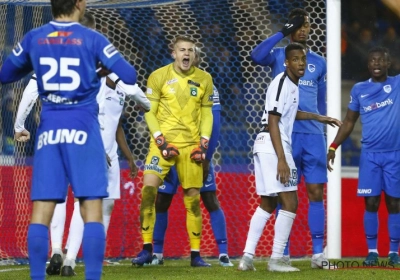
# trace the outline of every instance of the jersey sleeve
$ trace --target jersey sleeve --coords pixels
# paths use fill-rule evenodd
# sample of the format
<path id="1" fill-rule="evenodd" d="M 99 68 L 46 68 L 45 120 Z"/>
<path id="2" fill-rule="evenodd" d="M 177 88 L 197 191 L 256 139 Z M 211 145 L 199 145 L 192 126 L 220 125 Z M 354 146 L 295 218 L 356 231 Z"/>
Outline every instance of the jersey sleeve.
<path id="1" fill-rule="evenodd" d="M 151 101 L 159 101 L 161 96 L 161 89 L 162 89 L 160 85 L 161 84 L 159 75 L 157 75 L 154 73 L 152 73 L 149 77 L 147 82 L 146 97 Z"/>
<path id="2" fill-rule="evenodd" d="M 9 58 L 17 68 L 23 69 L 24 68 L 30 71 L 33 69 L 29 55 L 30 45 L 31 35 L 30 33 L 26 34 L 26 35 L 21 42 L 17 43 L 9 57 Z"/>
<path id="3" fill-rule="evenodd" d="M 286 94 L 284 84 L 285 79 L 285 75 L 279 78 L 279 80 L 275 79 L 270 85 L 267 92 L 266 99 L 266 109 L 268 112 L 268 114 L 280 116 L 282 115 L 285 101 L 285 96 Z"/>
<path id="4" fill-rule="evenodd" d="M 123 59 L 122 55 L 119 52 L 109 41 L 106 37 L 101 34 L 96 32 L 94 36 L 94 40 L 93 46 L 95 46 L 96 47 L 97 57 L 100 62 L 108 69 L 111 69 L 114 64 L 120 59 Z"/>
<path id="5" fill-rule="evenodd" d="M 213 87 L 213 104 L 212 111 L 220 111 L 221 109 L 220 98 L 218 90 L 214 85 Z"/>
<path id="6" fill-rule="evenodd" d="M 358 97 L 358 88 L 356 84 L 352 89 L 350 93 L 350 100 L 348 105 L 348 109 L 349 109 L 355 112 L 359 112 L 360 110 L 360 105 Z"/>
<path id="7" fill-rule="evenodd" d="M 205 91 L 203 97 L 202 96 L 201 106 L 204 107 L 209 107 L 213 106 L 213 101 L 214 101 L 213 97 L 214 89 L 213 82 L 211 77 L 212 76 L 208 74 L 206 81 Z"/>

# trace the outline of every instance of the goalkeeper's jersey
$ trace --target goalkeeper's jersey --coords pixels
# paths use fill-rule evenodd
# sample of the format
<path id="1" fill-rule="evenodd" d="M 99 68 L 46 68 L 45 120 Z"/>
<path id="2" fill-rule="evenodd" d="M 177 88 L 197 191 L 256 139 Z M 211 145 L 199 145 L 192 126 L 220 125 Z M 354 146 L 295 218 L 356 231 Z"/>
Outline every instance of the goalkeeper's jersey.
<path id="1" fill-rule="evenodd" d="M 150 101 L 159 103 L 156 116 L 160 126 L 160 129 L 167 141 L 181 148 L 199 143 L 200 135 L 201 111 L 201 107 L 210 107 L 210 111 L 213 104 L 213 87 L 212 78 L 210 74 L 196 67 L 192 67 L 190 74 L 184 75 L 178 74 L 173 67 L 172 63 L 153 72 L 148 79 L 146 95 Z"/>
<path id="2" fill-rule="evenodd" d="M 352 88 L 348 108 L 353 111 L 360 113 L 362 128 L 362 137 L 361 141 L 363 150 L 370 152 L 384 152 L 400 150 L 400 87 L 400 75 L 393 77 L 389 77 L 383 82 L 379 83 L 372 82 L 371 79 L 358 83 Z"/>

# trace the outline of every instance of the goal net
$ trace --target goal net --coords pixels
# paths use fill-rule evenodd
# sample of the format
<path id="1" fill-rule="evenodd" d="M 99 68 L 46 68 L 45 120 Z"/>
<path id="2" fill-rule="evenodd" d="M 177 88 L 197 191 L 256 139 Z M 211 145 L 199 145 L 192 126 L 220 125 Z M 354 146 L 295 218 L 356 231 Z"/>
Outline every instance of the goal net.
<path id="1" fill-rule="evenodd" d="M 297 7 L 304 8 L 310 13 L 312 31 L 308 43 L 312 50 L 321 55 L 325 54 L 325 0 L 294 1 L 267 0 L 147 1 L 88 0 L 88 10 L 96 16 L 98 30 L 105 35 L 138 70 L 138 84 L 144 90 L 150 73 L 160 67 L 172 62 L 169 46 L 171 39 L 180 34 L 188 34 L 196 39 L 204 54 L 201 67 L 210 72 L 219 91 L 222 105 L 222 123 L 219 144 L 213 161 L 216 167 L 218 189 L 217 193 L 227 221 L 229 256 L 242 256 L 251 216 L 260 201 L 255 193 L 254 170 L 252 160 L 252 144 L 259 129 L 264 103 L 264 94 L 271 79 L 269 68 L 255 65 L 250 58 L 250 51 L 264 39 L 281 29 L 290 10 Z M 0 152 L 0 258 L 27 258 L 27 230 L 31 212 L 30 191 L 34 145 L 33 139 L 24 145 L 13 140 L 13 125 L 16 115 L 16 110 L 29 77 L 21 81 L 1 87 Z M 139 219 L 140 191 L 142 184 L 142 173 L 132 182 L 128 177 L 127 165 L 121 156 L 121 199 L 116 202 L 107 237 L 106 257 L 119 258 L 135 256 L 141 249 L 142 244 Z M 43 25 L 52 19 L 49 0 L 0 1 L 0 35 L 1 65 L 10 53 L 15 44 L 31 29 Z M 165 257 L 184 257 L 190 255 L 190 251 L 185 222 L 185 214 L 182 191 L 175 196 L 169 215 L 169 226 L 166 237 Z M 142 114 L 135 111 L 132 101 L 126 101 L 127 105 L 123 115 L 123 124 L 129 146 L 136 158 L 141 169 L 148 150 L 149 134 Z M 312 255 L 311 242 L 307 219 L 308 199 L 302 184 L 299 188 L 299 209 L 293 228 L 290 246 L 292 257 Z M 203 230 L 201 250 L 203 256 L 219 256 L 211 228 L 207 211 L 203 209 Z M 270 256 L 273 239 L 273 218 L 267 225 L 256 252 L 256 256 Z M 41 106 L 38 101 L 25 124 L 34 140 Z M 67 221 L 65 227 L 64 242 L 67 236 L 73 201 L 69 195 Z M 289 42 L 285 39 L 278 45 L 283 46 Z"/>

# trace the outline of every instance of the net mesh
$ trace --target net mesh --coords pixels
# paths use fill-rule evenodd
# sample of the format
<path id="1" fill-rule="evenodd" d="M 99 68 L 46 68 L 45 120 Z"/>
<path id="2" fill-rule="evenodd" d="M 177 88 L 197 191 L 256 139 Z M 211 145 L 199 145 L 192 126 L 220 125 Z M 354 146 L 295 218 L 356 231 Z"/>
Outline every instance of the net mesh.
<path id="1" fill-rule="evenodd" d="M 171 39 L 178 34 L 188 34 L 195 38 L 203 52 L 203 61 L 200 67 L 210 72 L 219 91 L 223 108 L 220 142 L 214 158 L 217 174 L 218 194 L 227 222 L 229 253 L 232 257 L 242 255 L 250 219 L 259 202 L 255 190 L 251 150 L 254 138 L 258 131 L 264 105 L 264 93 L 271 79 L 268 68 L 257 66 L 250 60 L 250 51 L 262 40 L 278 31 L 284 23 L 290 10 L 297 7 L 304 8 L 310 13 L 312 29 L 308 43 L 312 50 L 321 55 L 325 54 L 325 1 L 320 0 L 298 1 L 249 0 L 245 1 L 223 0 L 195 1 L 88 1 L 88 10 L 96 16 L 97 29 L 105 35 L 138 70 L 138 84 L 145 90 L 147 76 L 157 68 L 172 62 L 169 47 Z M 0 258 L 25 258 L 27 254 L 26 240 L 31 208 L 29 197 L 34 146 L 33 140 L 25 144 L 13 142 L 13 124 L 16 114 L 16 110 L 29 77 L 16 83 L 2 86 L 0 98 L 1 105 L 0 174 Z M 132 183 L 129 179 L 122 160 L 121 200 L 116 202 L 108 233 L 106 257 L 131 257 L 137 254 L 141 248 L 139 217 L 141 174 Z M 1 63 L 26 32 L 51 20 L 51 10 L 47 1 L 14 1 L 0 4 L 0 37 Z M 169 229 L 166 236 L 165 256 L 170 257 L 188 256 L 190 252 L 186 231 L 182 192 L 180 190 L 173 200 L 169 216 Z M 141 167 L 147 153 L 149 136 L 142 114 L 135 111 L 133 101 L 128 101 L 123 116 L 123 124 L 129 146 L 137 159 L 137 163 Z M 307 221 L 308 200 L 303 185 L 299 187 L 299 208 L 292 232 L 291 247 L 292 256 L 306 256 L 312 253 Z M 203 209 L 204 224 L 201 250 L 203 256 L 218 256 L 218 251 L 210 225 L 209 214 Z M 273 239 L 273 219 L 267 225 L 256 252 L 257 256 L 270 256 Z M 26 122 L 26 127 L 34 140 L 40 111 L 40 104 L 36 104 Z M 69 198 L 66 233 L 68 228 L 73 199 Z M 285 38 L 278 46 L 283 46 L 289 42 Z"/>

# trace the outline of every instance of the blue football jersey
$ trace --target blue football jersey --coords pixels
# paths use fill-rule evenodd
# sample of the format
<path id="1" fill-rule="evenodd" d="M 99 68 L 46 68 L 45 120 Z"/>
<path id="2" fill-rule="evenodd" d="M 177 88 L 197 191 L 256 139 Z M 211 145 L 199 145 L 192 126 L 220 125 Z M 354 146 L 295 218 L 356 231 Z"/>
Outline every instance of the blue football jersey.
<path id="1" fill-rule="evenodd" d="M 371 152 L 381 152 L 399 150 L 400 146 L 400 99 L 399 95 L 400 91 L 400 75 L 393 77 L 388 77 L 386 81 L 381 83 L 375 83 L 370 80 L 358 83 L 352 88 L 348 108 L 353 111 L 360 113 L 362 128 L 362 137 L 361 141 L 363 150 Z"/>
<path id="2" fill-rule="evenodd" d="M 213 96 L 212 94 L 213 102 L 212 111 L 221 111 L 220 96 L 218 91 L 216 87 L 214 85 L 213 87 Z"/>
<path id="3" fill-rule="evenodd" d="M 322 110 L 326 111 L 326 62 L 324 58 L 317 54 L 309 50 L 308 50 L 306 55 L 307 57 L 307 66 L 305 74 L 299 81 L 299 110 L 320 114 L 325 114 L 325 112 L 319 112 L 318 108 L 322 108 Z M 324 125 L 316 121 L 305 121 L 295 121 L 293 128 L 293 132 L 303 133 L 320 134 L 324 134 Z M 285 48 L 275 48 L 269 53 L 273 58 L 273 62 L 270 66 L 272 71 L 273 78 L 286 70 L 285 59 Z"/>
<path id="4" fill-rule="evenodd" d="M 11 61 L 19 68 L 33 69 L 37 76 L 38 92 L 44 106 L 60 106 L 62 107 L 74 105 L 78 106 L 90 104 L 96 104 L 96 96 L 100 88 L 100 80 L 96 73 L 96 69 L 99 61 L 108 69 L 122 57 L 116 49 L 103 35 L 80 24 L 75 22 L 61 22 L 51 21 L 51 22 L 27 33 L 22 42 L 17 44 L 10 56 Z"/>

